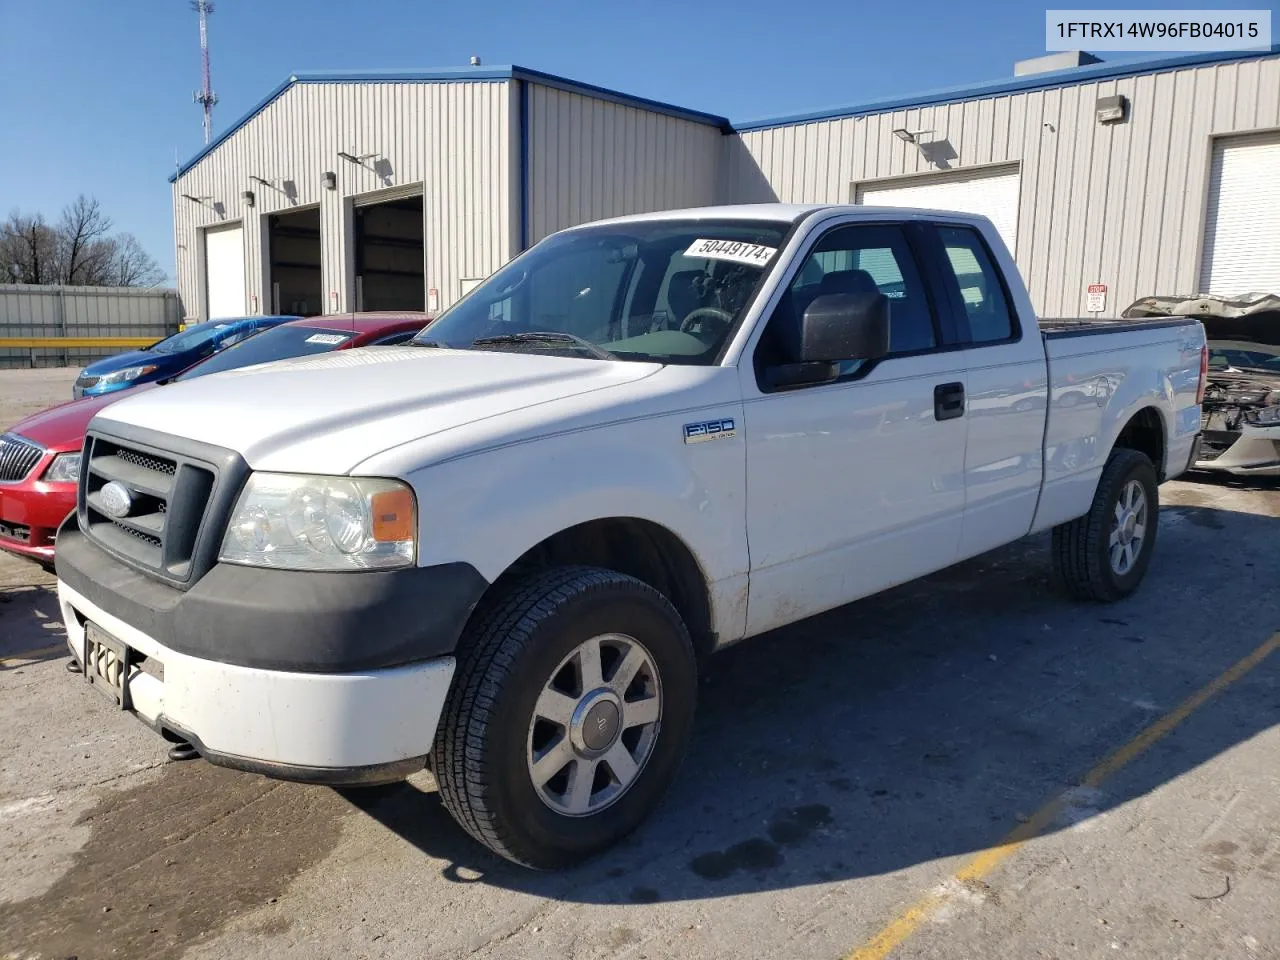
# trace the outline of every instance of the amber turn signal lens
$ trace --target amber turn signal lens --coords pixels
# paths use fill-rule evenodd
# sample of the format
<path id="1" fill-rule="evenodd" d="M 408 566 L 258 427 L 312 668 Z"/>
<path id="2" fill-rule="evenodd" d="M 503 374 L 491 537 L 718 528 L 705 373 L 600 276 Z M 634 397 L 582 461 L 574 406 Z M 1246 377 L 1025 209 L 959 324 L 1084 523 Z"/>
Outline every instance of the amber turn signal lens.
<path id="1" fill-rule="evenodd" d="M 378 542 L 397 542 L 413 540 L 415 527 L 415 511 L 413 494 L 408 490 L 395 490 L 375 493 L 371 498 L 372 532 L 373 539 Z"/>

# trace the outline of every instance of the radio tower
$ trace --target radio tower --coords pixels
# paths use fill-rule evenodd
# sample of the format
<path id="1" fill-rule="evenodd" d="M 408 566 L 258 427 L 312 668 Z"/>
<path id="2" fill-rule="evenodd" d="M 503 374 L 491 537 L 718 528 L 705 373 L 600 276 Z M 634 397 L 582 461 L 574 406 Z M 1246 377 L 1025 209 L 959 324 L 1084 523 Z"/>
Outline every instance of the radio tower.
<path id="1" fill-rule="evenodd" d="M 203 123 L 204 141 L 206 145 L 211 141 L 212 108 L 218 102 L 218 98 L 211 88 L 211 80 L 207 33 L 207 17 L 214 12 L 214 4 L 209 0 L 191 0 L 191 8 L 199 14 L 200 38 L 202 61 L 202 89 L 193 95 L 194 102 L 199 103 L 203 109 Z"/>

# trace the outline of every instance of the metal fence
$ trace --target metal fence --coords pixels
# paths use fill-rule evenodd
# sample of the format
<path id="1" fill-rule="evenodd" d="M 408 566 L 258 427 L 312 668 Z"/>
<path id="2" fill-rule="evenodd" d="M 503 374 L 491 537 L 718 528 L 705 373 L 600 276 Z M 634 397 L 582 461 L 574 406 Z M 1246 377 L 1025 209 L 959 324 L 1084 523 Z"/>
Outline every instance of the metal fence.
<path id="1" fill-rule="evenodd" d="M 176 289 L 162 289 L 18 285 L 0 285 L 0 368 L 70 366 L 81 366 L 93 360 L 161 339 L 178 331 L 182 320 L 181 304 Z"/>

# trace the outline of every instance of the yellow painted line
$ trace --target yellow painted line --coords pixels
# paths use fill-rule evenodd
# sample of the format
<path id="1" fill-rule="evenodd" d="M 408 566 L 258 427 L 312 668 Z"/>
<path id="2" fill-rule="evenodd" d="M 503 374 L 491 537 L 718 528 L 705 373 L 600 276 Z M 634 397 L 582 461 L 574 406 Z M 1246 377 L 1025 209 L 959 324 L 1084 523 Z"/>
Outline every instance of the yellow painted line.
<path id="1" fill-rule="evenodd" d="M 1204 704 L 1250 672 L 1280 647 L 1280 633 L 1276 633 L 1256 649 L 1093 767 L 1080 782 L 1082 786 L 1096 788 L 1174 730 Z M 1058 817 L 1067 799 L 1065 790 L 1048 802 L 1025 823 L 1021 824 L 997 844 L 980 852 L 953 875 L 953 880 L 962 883 L 980 880 L 990 874 L 1027 842 L 1040 834 Z M 927 895 L 906 909 L 870 939 L 847 956 L 847 960 L 882 960 L 907 939 L 950 899 L 946 892 L 935 892 Z"/>
<path id="2" fill-rule="evenodd" d="M 160 337 L 62 337 L 0 338 L 0 348 L 45 348 L 52 349 L 100 347 L 115 348 L 142 347 L 155 343 Z"/>
<path id="3" fill-rule="evenodd" d="M 65 643 L 59 643 L 53 645 L 0 658 L 0 666 L 6 666 L 14 663 L 30 661 L 49 654 L 65 651 L 70 655 L 69 649 Z"/>

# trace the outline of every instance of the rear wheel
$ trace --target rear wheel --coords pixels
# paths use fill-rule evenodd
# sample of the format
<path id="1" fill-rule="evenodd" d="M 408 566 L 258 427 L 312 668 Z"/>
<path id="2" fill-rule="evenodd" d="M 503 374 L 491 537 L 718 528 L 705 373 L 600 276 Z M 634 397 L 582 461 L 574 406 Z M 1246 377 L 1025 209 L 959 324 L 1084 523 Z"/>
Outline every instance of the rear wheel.
<path id="1" fill-rule="evenodd" d="M 455 676 L 433 746 L 432 765 L 445 807 L 472 836 L 506 858 L 536 868 L 566 867 L 610 846 L 641 823 L 673 780 L 691 731 L 697 682 L 693 647 L 679 615 L 661 594 L 634 578 L 600 568 L 572 567 L 540 572 L 505 589 L 478 613 L 464 635 Z"/>
<path id="2" fill-rule="evenodd" d="M 1053 529 L 1053 555 L 1055 571 L 1069 593 L 1081 600 L 1114 601 L 1128 596 L 1139 586 L 1149 565 L 1157 534 L 1159 506 L 1156 470 L 1148 457 L 1138 451 L 1121 448 L 1113 451 L 1102 473 L 1090 511 L 1082 517 Z"/>

